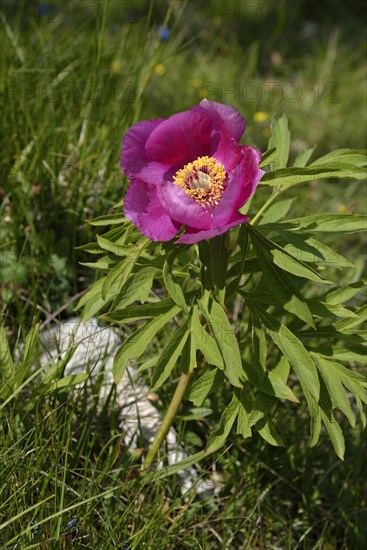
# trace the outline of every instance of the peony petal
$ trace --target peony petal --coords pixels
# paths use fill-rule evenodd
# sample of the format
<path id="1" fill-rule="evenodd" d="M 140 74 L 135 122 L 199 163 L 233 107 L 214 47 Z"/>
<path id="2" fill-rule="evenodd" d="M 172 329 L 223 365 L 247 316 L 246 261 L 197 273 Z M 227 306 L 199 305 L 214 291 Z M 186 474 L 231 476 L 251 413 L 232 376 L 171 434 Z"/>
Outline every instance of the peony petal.
<path id="1" fill-rule="evenodd" d="M 243 174 L 240 187 L 241 191 L 235 206 L 236 210 L 242 207 L 251 197 L 255 191 L 258 184 L 265 172 L 257 166 L 261 161 L 261 154 L 258 149 L 247 146 L 242 146 L 241 150 L 243 157 L 241 164 L 243 167 Z"/>
<path id="2" fill-rule="evenodd" d="M 191 110 L 179 113 L 172 116 L 160 124 L 151 134 L 147 140 L 145 149 L 149 160 L 176 167 L 176 170 L 191 162 L 201 156 L 207 155 L 210 147 L 211 131 L 211 118 L 206 111 L 194 106 Z"/>
<path id="3" fill-rule="evenodd" d="M 138 178 L 150 183 L 158 183 L 164 179 L 169 179 L 173 176 L 169 172 L 170 164 L 164 163 L 150 162 L 146 154 L 145 147 L 146 142 L 151 134 L 165 119 L 160 118 L 150 121 L 143 121 L 136 124 L 128 130 L 123 140 L 122 145 L 121 161 L 120 164 L 126 175 L 129 179 Z"/>
<path id="4" fill-rule="evenodd" d="M 211 144 L 208 156 L 213 157 L 224 166 L 227 173 L 233 170 L 235 166 L 241 162 L 241 151 L 239 146 L 234 139 L 230 137 L 226 129 L 224 129 L 220 126 L 215 126 L 214 121 L 213 122 L 213 128 L 211 136 Z M 221 126 L 220 120 L 218 116 L 218 121 Z"/>
<path id="5" fill-rule="evenodd" d="M 226 224 L 214 227 L 208 230 L 203 230 L 199 231 L 193 230 L 191 231 L 189 227 L 186 232 L 174 243 L 176 244 L 191 244 L 196 243 L 203 240 L 210 239 L 216 236 L 220 235 L 224 233 L 228 230 L 249 220 L 249 217 L 236 212 L 235 211 L 230 220 Z"/>
<path id="6" fill-rule="evenodd" d="M 246 121 L 237 110 L 230 106 L 216 102 L 205 99 L 200 102 L 199 106 L 211 112 L 215 112 L 220 116 L 228 130 L 231 136 L 238 142 L 242 136 L 245 131 L 246 125 Z"/>
<path id="7" fill-rule="evenodd" d="M 241 162 L 229 173 L 228 180 L 228 185 L 222 196 L 221 201 L 215 209 L 213 215 L 213 223 L 220 225 L 226 223 L 232 213 L 244 205 L 254 192 L 264 172 L 258 168 L 258 163 L 261 159 L 261 155 L 258 150 L 252 148 L 247 146 L 241 146 Z"/>
<path id="8" fill-rule="evenodd" d="M 208 152 L 208 156 L 216 158 L 216 160 L 222 164 L 227 172 L 231 171 L 241 160 L 241 152 L 240 147 L 230 132 L 225 122 L 216 109 L 210 108 L 205 109 L 200 106 L 204 103 L 202 101 L 199 108 L 208 113 L 211 119 L 211 125 L 210 146 Z"/>
<path id="9" fill-rule="evenodd" d="M 157 197 L 157 186 L 146 183 L 140 180 L 132 180 L 124 200 L 124 211 L 126 218 L 133 222 L 144 235 L 153 241 L 167 241 L 171 239 L 178 233 L 179 225 L 172 220 L 170 218 L 163 209 Z"/>
<path id="10" fill-rule="evenodd" d="M 169 217 L 182 224 L 199 229 L 209 229 L 211 225 L 211 216 L 212 208 L 205 208 L 199 204 L 196 200 L 190 197 L 182 188 L 171 182 L 161 184 L 158 188 L 158 198 L 163 208 Z"/>

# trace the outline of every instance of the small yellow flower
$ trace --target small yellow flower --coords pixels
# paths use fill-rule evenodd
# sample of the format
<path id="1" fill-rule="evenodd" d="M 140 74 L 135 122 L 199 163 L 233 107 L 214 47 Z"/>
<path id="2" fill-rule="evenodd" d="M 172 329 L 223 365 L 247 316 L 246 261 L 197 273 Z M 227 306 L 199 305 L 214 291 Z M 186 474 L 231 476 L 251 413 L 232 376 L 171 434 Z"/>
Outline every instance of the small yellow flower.
<path id="1" fill-rule="evenodd" d="M 154 72 L 159 76 L 161 76 L 165 74 L 166 70 L 164 65 L 160 63 L 157 63 L 154 68 Z"/>
<path id="2" fill-rule="evenodd" d="M 110 68 L 111 72 L 117 74 L 115 73 L 119 73 L 121 71 L 122 65 L 120 61 L 118 60 L 113 60 L 111 63 Z"/>
<path id="3" fill-rule="evenodd" d="M 194 88 L 200 88 L 202 86 L 202 82 L 201 79 L 197 78 L 193 78 L 191 82 Z"/>
<path id="4" fill-rule="evenodd" d="M 260 111 L 259 111 L 254 114 L 254 121 L 257 122 L 261 123 L 266 121 L 270 118 L 269 117 L 268 113 Z"/>
<path id="5" fill-rule="evenodd" d="M 339 204 L 338 209 L 339 213 L 343 214 L 348 213 L 348 207 L 344 204 Z"/>

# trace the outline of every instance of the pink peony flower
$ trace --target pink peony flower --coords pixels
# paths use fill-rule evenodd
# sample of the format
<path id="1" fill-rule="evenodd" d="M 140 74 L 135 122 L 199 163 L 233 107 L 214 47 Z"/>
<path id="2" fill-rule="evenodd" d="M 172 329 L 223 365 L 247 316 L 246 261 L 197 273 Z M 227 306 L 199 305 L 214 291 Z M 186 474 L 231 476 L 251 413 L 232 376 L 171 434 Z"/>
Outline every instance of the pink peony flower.
<path id="1" fill-rule="evenodd" d="M 154 241 L 169 241 L 183 229 L 183 235 L 175 242 L 190 244 L 219 235 L 249 219 L 237 211 L 251 198 L 264 172 L 258 167 L 262 154 L 255 148 L 237 144 L 245 131 L 245 120 L 234 108 L 212 101 L 204 100 L 189 110 L 175 114 L 167 119 L 159 119 L 139 122 L 127 131 L 122 143 L 121 166 L 131 182 L 124 201 L 124 211 L 127 218 L 134 223 L 145 236 Z"/>

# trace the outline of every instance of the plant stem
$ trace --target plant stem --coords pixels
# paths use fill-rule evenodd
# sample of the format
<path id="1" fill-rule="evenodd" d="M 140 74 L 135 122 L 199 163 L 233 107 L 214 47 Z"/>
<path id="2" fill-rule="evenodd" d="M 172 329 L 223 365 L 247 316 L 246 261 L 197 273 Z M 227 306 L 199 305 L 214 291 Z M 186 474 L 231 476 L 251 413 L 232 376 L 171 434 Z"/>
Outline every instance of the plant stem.
<path id="1" fill-rule="evenodd" d="M 192 373 L 183 373 L 181 376 L 163 421 L 149 449 L 143 464 L 143 469 L 148 469 L 154 461 L 162 444 L 163 443 L 174 420 L 178 410 L 181 404 L 186 390 L 191 379 Z"/>
<path id="2" fill-rule="evenodd" d="M 274 201 L 283 191 L 284 190 L 273 190 L 272 194 L 262 207 L 257 213 L 253 219 L 249 222 L 251 225 L 255 225 L 264 213 Z"/>

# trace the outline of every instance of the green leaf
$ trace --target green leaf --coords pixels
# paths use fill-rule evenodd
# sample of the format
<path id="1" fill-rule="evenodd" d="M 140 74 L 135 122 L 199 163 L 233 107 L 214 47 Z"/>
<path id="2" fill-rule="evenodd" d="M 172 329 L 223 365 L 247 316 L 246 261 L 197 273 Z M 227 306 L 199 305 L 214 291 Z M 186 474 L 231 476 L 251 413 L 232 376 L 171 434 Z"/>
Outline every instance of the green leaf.
<path id="1" fill-rule="evenodd" d="M 340 170 L 333 170 L 329 167 L 321 167 L 312 165 L 304 168 L 296 167 L 281 168 L 265 174 L 260 181 L 261 184 L 279 187 L 283 189 L 287 189 L 295 185 L 306 182 L 339 175 Z"/>
<path id="2" fill-rule="evenodd" d="M 85 382 L 88 379 L 89 375 L 88 373 L 79 373 L 64 377 L 58 380 L 51 384 L 47 389 L 48 392 L 63 391 L 73 388 L 78 384 Z"/>
<path id="3" fill-rule="evenodd" d="M 352 330 L 352 329 L 357 330 L 354 328 L 367 320 L 367 304 L 362 307 L 355 310 L 353 317 L 350 316 L 332 324 L 336 331 L 345 332 Z M 340 306 L 330 306 L 328 307 L 338 308 L 343 307 L 339 305 Z M 363 332 L 366 334 L 363 330 L 362 333 L 363 336 Z M 342 308 L 345 309 L 347 308 Z"/>
<path id="4" fill-rule="evenodd" d="M 120 225 L 111 229 L 102 235 L 102 237 L 110 241 L 114 242 L 119 241 L 120 244 L 127 243 L 129 242 L 132 233 L 134 229 L 134 225 L 130 224 L 126 226 L 124 225 Z"/>
<path id="5" fill-rule="evenodd" d="M 264 418 L 256 424 L 256 428 L 261 437 L 270 444 L 274 446 L 280 446 L 285 447 L 284 443 L 281 437 L 276 430 L 273 424 L 269 418 Z"/>
<path id="6" fill-rule="evenodd" d="M 278 168 L 282 168 L 286 166 L 288 161 L 289 152 L 290 146 L 290 133 L 288 129 L 288 122 L 287 118 L 284 113 L 280 118 L 273 117 L 271 121 L 271 129 L 272 135 L 269 141 L 269 149 L 275 147 L 277 154 L 276 162 L 274 164 Z"/>
<path id="7" fill-rule="evenodd" d="M 324 357 L 328 358 L 332 358 L 336 360 L 350 362 L 355 362 L 365 364 L 366 358 L 366 348 L 362 346 L 345 346 L 329 345 L 325 348 L 320 345 L 316 351 L 319 351 Z"/>
<path id="8" fill-rule="evenodd" d="M 262 386 L 261 390 L 270 395 L 273 395 L 279 399 L 284 399 L 288 400 L 292 402 L 299 403 L 299 401 L 290 388 L 283 382 L 281 378 L 274 373 L 274 371 L 269 371 L 263 385 Z"/>
<path id="9" fill-rule="evenodd" d="M 161 300 L 147 304 L 128 307 L 123 309 L 110 312 L 101 316 L 101 318 L 118 324 L 123 324 L 153 317 L 157 317 L 171 310 L 174 305 L 174 300 L 168 299 L 166 300 Z"/>
<path id="10" fill-rule="evenodd" d="M 258 231 L 253 227 L 249 225 L 248 229 L 255 246 L 257 245 L 268 258 L 280 268 L 296 276 L 323 283 L 329 283 L 331 282 L 323 278 L 320 274 L 303 262 L 299 260 L 290 254 L 284 249 L 272 241 L 266 238 Z"/>
<path id="11" fill-rule="evenodd" d="M 90 268 L 96 271 L 106 271 L 110 268 L 112 262 L 107 258 L 105 256 L 104 258 L 100 258 L 97 262 L 80 262 L 80 265 Z"/>
<path id="12" fill-rule="evenodd" d="M 317 360 L 323 359 L 330 369 L 336 372 L 337 376 L 340 378 L 344 385 L 351 380 L 362 388 L 362 393 L 358 392 L 358 396 L 367 404 L 367 395 L 364 386 L 367 386 L 367 381 L 365 376 L 360 373 L 354 371 L 334 361 L 323 358 L 320 354 L 316 353 L 314 354 L 317 358 Z"/>
<path id="13" fill-rule="evenodd" d="M 282 380 L 283 383 L 286 384 L 289 377 L 290 371 L 290 365 L 288 361 L 284 355 L 279 355 L 278 361 L 274 367 L 271 372 Z"/>
<path id="14" fill-rule="evenodd" d="M 217 368 L 210 369 L 205 367 L 203 374 L 196 380 L 191 384 L 189 388 L 185 397 L 189 400 L 196 406 L 201 406 L 207 396 L 211 393 L 219 389 L 223 385 L 224 381 L 224 377 L 221 371 Z"/>
<path id="15" fill-rule="evenodd" d="M 148 359 L 140 364 L 136 371 L 136 375 L 140 375 L 143 372 L 155 366 L 157 363 L 159 359 L 159 356 L 155 356 Z"/>
<path id="16" fill-rule="evenodd" d="M 273 397 L 289 400 L 293 402 L 299 402 L 291 390 L 286 384 L 287 376 L 284 382 L 281 376 L 277 375 L 277 370 L 267 371 L 266 368 L 267 350 L 266 337 L 259 320 L 252 310 L 253 325 L 252 328 L 252 336 L 251 359 L 250 363 L 244 363 L 244 367 L 247 375 L 251 383 L 261 391 Z"/>
<path id="17" fill-rule="evenodd" d="M 321 431 L 321 410 L 318 404 L 312 396 L 307 390 L 308 389 L 304 388 L 303 389 L 307 402 L 308 408 L 310 415 L 310 448 L 315 447 L 319 439 Z"/>
<path id="18" fill-rule="evenodd" d="M 75 247 L 76 250 L 82 250 L 90 254 L 101 254 L 101 249 L 96 242 L 90 242 L 92 243 L 87 243 L 87 244 Z M 82 265 L 85 265 L 83 262 Z"/>
<path id="19" fill-rule="evenodd" d="M 261 219 L 260 224 L 261 225 L 269 223 L 273 223 L 285 218 L 295 198 L 281 200 L 274 204 L 270 206 Z"/>
<path id="20" fill-rule="evenodd" d="M 242 435 L 245 439 L 251 437 L 252 437 L 252 431 L 249 423 L 249 419 L 248 415 L 246 411 L 243 407 L 240 407 L 238 412 L 237 421 L 237 432 L 235 433 Z"/>
<path id="21" fill-rule="evenodd" d="M 304 263 L 285 251 L 279 247 L 272 250 L 272 255 L 274 263 L 279 267 L 284 270 L 299 277 L 303 278 L 320 283 L 330 284 L 333 282 L 326 279 L 313 269 L 308 266 Z"/>
<path id="22" fill-rule="evenodd" d="M 226 278 L 227 280 L 233 278 L 230 282 L 226 284 L 226 297 L 228 299 L 237 294 L 244 270 L 246 261 L 246 269 L 248 269 L 247 257 L 248 237 L 247 224 L 242 224 L 239 230 L 237 241 L 237 252 L 232 253 L 232 258 L 233 264 L 231 268 L 227 267 Z M 255 260 L 257 263 L 257 258 Z"/>
<path id="23" fill-rule="evenodd" d="M 121 310 L 132 304 L 136 301 L 143 303 L 147 300 L 153 284 L 154 277 L 157 273 L 157 269 L 148 267 L 140 270 L 136 273 L 132 273 L 126 284 L 121 291 L 116 297 L 111 306 L 111 311 Z"/>
<path id="24" fill-rule="evenodd" d="M 280 399 L 288 400 L 292 402 L 299 403 L 299 401 L 290 388 L 283 382 L 281 378 L 276 375 L 273 371 L 267 371 L 262 379 L 255 376 L 251 369 L 245 369 L 248 375 L 251 383 L 259 390 L 267 395 Z"/>
<path id="25" fill-rule="evenodd" d="M 104 277 L 93 283 L 93 284 L 86 294 L 83 295 L 76 306 L 76 310 L 83 308 L 82 316 L 82 320 L 85 321 L 95 316 L 99 311 L 105 307 L 108 302 L 102 298 L 102 288 L 105 281 L 106 277 Z"/>
<path id="26" fill-rule="evenodd" d="M 322 159 L 318 159 L 310 165 L 306 167 L 301 167 L 295 166 L 286 168 L 283 166 L 275 166 L 279 168 L 262 176 L 261 183 L 279 187 L 286 189 L 298 184 L 309 181 L 333 178 L 351 178 L 359 180 L 365 179 L 366 175 L 366 169 L 354 163 L 343 157 L 338 160 L 331 160 L 327 163 L 322 162 Z"/>
<path id="27" fill-rule="evenodd" d="M 205 454 L 209 454 L 221 448 L 225 443 L 235 421 L 240 407 L 239 403 L 234 393 L 231 401 L 224 410 L 222 414 L 218 428 L 210 434 L 205 451 Z"/>
<path id="28" fill-rule="evenodd" d="M 42 384 L 47 388 L 52 382 L 57 380 L 64 376 L 63 374 L 67 365 L 70 361 L 74 354 L 78 346 L 78 344 L 68 347 L 65 354 L 58 354 L 57 358 L 61 357 L 57 362 L 52 364 L 47 370 L 44 374 L 42 380 Z"/>
<path id="29" fill-rule="evenodd" d="M 367 219 L 364 215 L 350 214 L 316 214 L 314 215 L 287 220 L 287 224 L 290 226 L 295 226 L 291 229 L 310 232 L 338 233 L 338 232 L 346 234 L 348 233 L 365 232 L 367 228 Z"/>
<path id="30" fill-rule="evenodd" d="M 213 410 L 209 408 L 205 407 L 201 407 L 199 408 L 191 408 L 190 412 L 187 414 L 178 414 L 175 418 L 179 420 L 189 421 L 196 420 L 200 420 L 211 415 L 213 412 Z M 201 439 L 199 438 L 198 438 L 200 442 L 201 444 Z"/>
<path id="31" fill-rule="evenodd" d="M 300 234 L 290 231 L 285 232 L 279 231 L 279 235 L 285 244 L 284 250 L 300 261 L 305 262 L 331 265 L 336 268 L 349 267 L 353 267 L 353 264 L 334 250 L 328 246 L 307 235 Z"/>
<path id="32" fill-rule="evenodd" d="M 116 265 L 107 275 L 103 284 L 102 291 L 102 297 L 105 301 L 115 297 L 122 289 L 129 277 L 141 253 L 149 243 L 148 239 L 143 238 L 137 244 L 133 253 L 131 254 L 121 262 Z"/>
<path id="33" fill-rule="evenodd" d="M 256 398 L 252 404 L 249 414 L 249 420 L 250 426 L 254 426 L 258 422 L 267 415 L 277 402 L 276 398 L 263 393 L 260 393 Z"/>
<path id="34" fill-rule="evenodd" d="M 15 378 L 16 382 L 16 387 L 19 387 L 21 385 L 29 370 L 32 362 L 34 360 L 34 356 L 39 340 L 39 332 L 40 324 L 38 323 L 30 329 L 28 333 L 25 341 L 22 361 L 20 363 L 16 372 Z"/>
<path id="35" fill-rule="evenodd" d="M 173 268 L 174 261 L 176 257 L 180 251 L 180 247 L 178 247 L 170 253 L 167 258 L 164 264 L 163 271 L 163 277 L 164 283 L 168 292 L 174 301 L 180 308 L 183 311 L 187 313 L 188 310 L 184 294 L 180 285 L 175 277 L 172 272 Z"/>
<path id="36" fill-rule="evenodd" d="M 238 387 L 242 387 L 242 379 L 246 377 L 243 369 L 239 345 L 233 329 L 223 307 L 213 300 L 208 310 L 201 301 L 200 303 L 203 313 L 208 323 L 213 336 L 224 362 L 224 372 L 227 377 L 233 386 Z"/>
<path id="37" fill-rule="evenodd" d="M 196 344 L 195 340 L 192 334 L 192 328 L 190 328 L 190 333 L 183 349 L 180 362 L 180 372 L 191 372 L 197 368 L 196 351 L 197 351 Z"/>
<path id="38" fill-rule="evenodd" d="M 134 267 L 134 262 L 130 260 L 129 261 L 125 259 L 112 268 L 104 279 L 101 294 L 103 300 L 107 302 L 111 300 L 119 293 L 129 277 Z M 134 260 L 137 261 L 137 255 Z"/>
<path id="39" fill-rule="evenodd" d="M 319 356 L 316 359 L 316 363 L 324 380 L 330 396 L 334 405 L 341 410 L 353 428 L 355 425 L 355 417 L 350 405 L 350 403 L 342 384 L 343 375 L 340 376 L 340 371 L 334 368 L 334 363 Z"/>
<path id="40" fill-rule="evenodd" d="M 102 250 L 105 250 L 117 256 L 127 258 L 128 260 L 134 258 L 139 249 L 138 245 L 132 244 L 127 245 L 124 243 L 122 244 L 118 242 L 113 242 L 97 234 L 97 241 Z"/>
<path id="41" fill-rule="evenodd" d="M 349 285 L 330 292 L 328 294 L 326 297 L 326 302 L 331 305 L 343 304 L 344 303 L 351 299 L 359 293 L 366 286 L 364 282 L 356 282 Z"/>
<path id="42" fill-rule="evenodd" d="M 273 148 L 267 150 L 266 152 L 262 154 L 262 159 L 260 164 L 259 165 L 260 168 L 263 168 L 267 166 L 275 160 L 277 159 L 278 155 L 276 148 L 277 147 L 271 147 Z"/>
<path id="43" fill-rule="evenodd" d="M 167 312 L 148 322 L 138 329 L 127 338 L 119 349 L 114 359 L 113 373 L 116 384 L 120 381 L 128 364 L 129 360 L 140 357 L 156 334 L 160 330 L 180 311 L 178 307 L 174 306 Z"/>
<path id="44" fill-rule="evenodd" d="M 355 319 L 359 317 L 355 313 L 339 304 L 337 305 L 332 305 L 321 301 L 313 300 L 308 300 L 308 305 L 313 315 L 315 315 L 324 318 L 334 318 L 332 317 L 351 318 Z"/>
<path id="45" fill-rule="evenodd" d="M 156 470 L 152 473 L 145 473 L 144 476 L 145 483 L 155 482 L 159 479 L 163 479 L 193 465 L 193 464 L 197 464 L 206 457 L 209 453 L 203 450 L 189 456 L 182 460 L 174 464 L 165 467 L 160 470 Z"/>
<path id="46" fill-rule="evenodd" d="M 237 398 L 239 405 L 237 420 L 237 432 L 235 433 L 242 435 L 245 439 L 251 437 L 252 433 L 249 415 L 249 407 L 245 396 L 243 391 L 235 390 L 235 394 Z"/>
<path id="47" fill-rule="evenodd" d="M 10 394 L 15 385 L 15 369 L 10 349 L 8 343 L 5 327 L 1 324 L 0 325 L 0 379 L 2 383 L 0 387 L 0 399 L 6 399 Z"/>
<path id="48" fill-rule="evenodd" d="M 321 409 L 321 416 L 329 435 L 331 441 L 333 445 L 335 452 L 340 459 L 344 461 L 345 446 L 345 442 L 342 430 L 332 414 L 329 416 Z"/>
<path id="49" fill-rule="evenodd" d="M 289 276 L 273 263 L 269 254 L 268 244 L 258 238 L 256 233 L 252 233 L 251 238 L 256 249 L 260 265 L 263 272 L 263 279 L 268 289 L 271 291 L 271 295 L 275 302 L 280 304 L 285 310 L 295 315 L 312 327 L 314 327 L 314 322 L 310 311 L 306 302 L 293 283 Z M 274 253 L 278 252 L 276 249 Z"/>
<path id="50" fill-rule="evenodd" d="M 224 361 L 219 348 L 215 340 L 205 329 L 201 324 L 197 305 L 194 305 L 192 313 L 192 333 L 196 346 L 202 353 L 206 361 L 209 365 L 217 366 L 222 370 L 224 370 Z"/>
<path id="51" fill-rule="evenodd" d="M 366 166 L 366 150 L 354 150 L 345 148 L 335 150 L 321 157 L 316 161 L 318 165 L 330 165 L 330 163 L 344 163 L 348 164 L 353 165 L 360 168 Z"/>
<path id="52" fill-rule="evenodd" d="M 358 412 L 359 413 L 362 425 L 362 428 L 365 429 L 367 424 L 366 417 L 364 410 L 363 404 L 361 400 L 357 397 L 356 396 L 356 400 Z"/>
<path id="53" fill-rule="evenodd" d="M 299 152 L 294 162 L 294 166 L 299 167 L 305 167 L 310 159 L 315 148 L 315 145 L 314 147 L 305 149 L 304 150 Z"/>
<path id="54" fill-rule="evenodd" d="M 267 349 L 266 335 L 262 329 L 260 320 L 253 314 L 252 325 L 252 337 L 251 358 L 251 362 L 254 366 L 255 370 L 257 374 L 256 379 L 260 381 L 263 380 L 266 371 Z M 250 373 L 249 376 L 250 379 Z"/>
<path id="55" fill-rule="evenodd" d="M 257 305 L 251 304 L 251 308 L 255 308 L 262 319 L 273 341 L 282 352 L 291 364 L 304 390 L 305 387 L 317 402 L 319 398 L 320 385 L 316 367 L 310 355 L 299 339 L 284 325 L 280 323 L 277 319 L 268 313 Z"/>
<path id="56" fill-rule="evenodd" d="M 223 289 L 226 284 L 226 277 L 229 254 L 230 253 L 226 245 L 227 235 L 220 235 L 209 240 L 204 240 L 199 243 L 199 253 L 202 264 L 202 279 L 203 285 L 206 290 L 211 290 L 214 285 L 218 289 Z"/>
<path id="57" fill-rule="evenodd" d="M 145 304 L 128 307 L 121 310 L 119 309 L 106 313 L 108 314 L 101 315 L 101 318 L 108 321 L 122 325 L 131 322 L 152 317 L 156 317 L 169 311 L 175 304 L 172 299 L 167 299 Z M 195 295 L 195 291 L 191 291 L 186 294 L 188 300 Z"/>
<path id="58" fill-rule="evenodd" d="M 348 390 L 352 393 L 356 400 L 357 404 L 359 399 L 362 402 L 366 405 L 367 405 L 367 393 L 366 389 L 364 385 L 366 382 L 362 384 L 351 377 L 347 377 L 343 378 L 343 383 Z"/>
<path id="59" fill-rule="evenodd" d="M 189 317 L 178 329 L 168 343 L 162 353 L 154 369 L 152 377 L 152 385 L 150 391 L 154 392 L 165 382 L 170 375 L 180 356 L 187 340 L 189 336 L 190 323 L 191 319 Z"/>
<path id="60" fill-rule="evenodd" d="M 111 214 L 102 216 L 88 221 L 88 223 L 94 226 L 106 226 L 110 225 L 121 224 L 125 225 L 129 223 L 121 212 L 116 214 Z"/>

